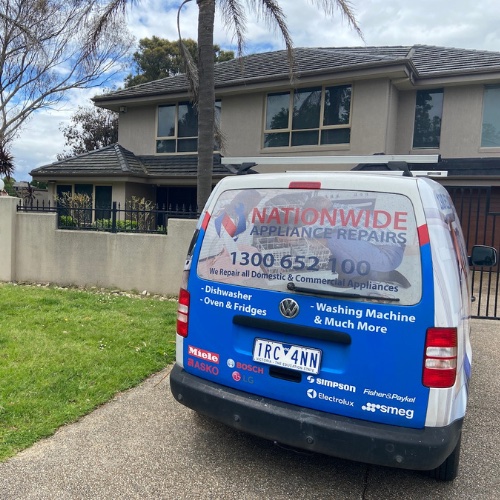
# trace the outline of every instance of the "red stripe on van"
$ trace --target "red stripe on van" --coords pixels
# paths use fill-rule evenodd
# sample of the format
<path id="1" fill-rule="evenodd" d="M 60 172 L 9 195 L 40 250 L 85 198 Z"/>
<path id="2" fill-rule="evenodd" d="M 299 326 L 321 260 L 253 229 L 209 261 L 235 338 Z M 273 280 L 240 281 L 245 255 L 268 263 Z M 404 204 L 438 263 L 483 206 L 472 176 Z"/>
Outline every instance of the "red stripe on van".
<path id="1" fill-rule="evenodd" d="M 430 239 L 429 236 L 428 227 L 425 223 L 425 225 L 419 226 L 418 229 L 418 234 L 420 245 L 421 246 L 423 246 L 429 243 Z"/>
<path id="2" fill-rule="evenodd" d="M 204 218 L 201 226 L 202 230 L 206 230 L 207 227 L 210 219 L 210 214 L 207 212 L 205 212 Z"/>

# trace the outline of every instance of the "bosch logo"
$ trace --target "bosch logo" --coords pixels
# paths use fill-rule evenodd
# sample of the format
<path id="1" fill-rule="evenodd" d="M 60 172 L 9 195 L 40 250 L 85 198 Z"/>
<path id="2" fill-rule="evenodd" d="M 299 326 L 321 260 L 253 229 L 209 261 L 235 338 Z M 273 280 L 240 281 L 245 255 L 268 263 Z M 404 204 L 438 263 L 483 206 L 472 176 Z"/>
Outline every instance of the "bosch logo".
<path id="1" fill-rule="evenodd" d="M 286 298 L 281 301 L 279 305 L 279 310 L 282 315 L 286 318 L 291 319 L 297 316 L 299 312 L 299 305 L 295 300 L 290 298 Z"/>

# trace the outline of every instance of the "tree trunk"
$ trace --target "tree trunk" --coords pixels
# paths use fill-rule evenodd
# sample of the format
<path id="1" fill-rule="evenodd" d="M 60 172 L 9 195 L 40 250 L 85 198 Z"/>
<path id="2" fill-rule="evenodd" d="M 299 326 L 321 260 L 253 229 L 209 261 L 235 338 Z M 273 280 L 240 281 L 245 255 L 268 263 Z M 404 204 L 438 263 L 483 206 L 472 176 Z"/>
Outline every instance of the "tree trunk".
<path id="1" fill-rule="evenodd" d="M 213 155 L 214 145 L 214 122 L 215 118 L 214 111 L 215 100 L 214 79 L 214 65 L 213 46 L 214 30 L 215 0 L 196 0 L 199 8 L 198 25 L 198 66 L 199 86 L 198 109 L 198 158 L 197 181 L 197 195 L 198 213 L 202 210 L 212 190 Z"/>

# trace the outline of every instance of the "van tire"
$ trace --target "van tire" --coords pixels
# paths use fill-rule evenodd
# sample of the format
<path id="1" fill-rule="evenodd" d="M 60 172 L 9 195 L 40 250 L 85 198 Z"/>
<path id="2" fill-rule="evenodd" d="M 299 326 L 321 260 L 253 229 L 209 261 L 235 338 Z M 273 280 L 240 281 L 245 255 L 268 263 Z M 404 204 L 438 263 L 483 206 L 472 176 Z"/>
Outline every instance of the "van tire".
<path id="1" fill-rule="evenodd" d="M 457 477 L 458 473 L 460 453 L 461 441 L 461 434 L 453 451 L 442 464 L 433 470 L 429 471 L 429 475 L 437 480 L 442 481 L 449 481 L 453 480 Z"/>

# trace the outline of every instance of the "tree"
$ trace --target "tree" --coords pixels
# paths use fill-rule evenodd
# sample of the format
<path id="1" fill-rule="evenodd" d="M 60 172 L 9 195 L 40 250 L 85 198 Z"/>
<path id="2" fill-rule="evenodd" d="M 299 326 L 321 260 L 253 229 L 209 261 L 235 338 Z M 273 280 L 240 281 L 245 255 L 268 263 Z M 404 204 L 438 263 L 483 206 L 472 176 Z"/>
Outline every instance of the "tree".
<path id="1" fill-rule="evenodd" d="M 105 147 L 118 142 L 118 114 L 112 111 L 92 106 L 88 107 L 80 106 L 70 119 L 70 124 L 61 129 L 66 140 L 66 144 L 70 149 L 57 156 L 58 160 L 62 160 L 77 155 Z"/>
<path id="2" fill-rule="evenodd" d="M 239 56 L 243 51 L 245 36 L 245 15 L 244 6 L 238 0 L 196 0 L 199 8 L 198 23 L 198 68 L 199 93 L 198 100 L 199 122 L 198 145 L 198 188 L 197 199 L 199 210 L 203 207 L 210 194 L 212 186 L 213 154 L 213 134 L 215 121 L 213 104 L 215 100 L 214 81 L 214 66 L 211 60 L 210 48 L 213 44 L 215 7 L 217 2 L 223 16 L 225 24 L 233 29 L 236 37 Z M 254 10 L 258 17 L 262 17 L 268 26 L 277 30 L 281 35 L 285 44 L 289 59 L 290 75 L 293 79 L 294 56 L 292 40 L 286 24 L 285 16 L 277 0 L 255 0 L 247 3 L 247 7 Z M 361 37 L 361 32 L 347 0 L 311 0 L 328 15 L 333 15 L 334 7 L 338 7 Z M 192 0 L 185 0 L 185 3 Z"/>
<path id="3" fill-rule="evenodd" d="M 13 175 L 14 169 L 13 157 L 6 148 L 6 145 L 0 143 L 0 175 L 4 176 L 8 179 Z"/>
<path id="4" fill-rule="evenodd" d="M 16 137 L 24 123 L 37 110 L 52 107 L 61 101 L 70 89 L 88 88 L 102 84 L 103 79 L 110 78 L 119 71 L 118 62 L 122 60 L 131 46 L 132 40 L 122 19 L 117 17 L 110 20 L 92 50 L 88 51 L 88 41 L 102 15 L 102 0 L 1 0 L 0 5 L 0 145 L 5 147 Z"/>
<path id="5" fill-rule="evenodd" d="M 4 185 L 4 191 L 6 191 L 9 196 L 13 197 L 17 197 L 17 194 L 15 189 L 14 188 L 14 184 L 16 181 L 14 177 L 5 177 L 4 179 L 3 177 Z"/>
<path id="6" fill-rule="evenodd" d="M 172 41 L 154 36 L 151 38 L 144 38 L 139 41 L 139 50 L 133 54 L 133 60 L 136 67 L 136 75 L 129 74 L 125 80 L 125 87 L 129 87 L 167 77 L 174 76 L 183 72 L 185 63 L 180 50 L 178 40 Z M 224 51 L 217 45 L 213 45 L 214 62 L 221 62 L 234 59 L 234 51 Z M 189 38 L 182 41 L 192 57 L 196 61 L 198 48 L 197 42 Z"/>
<path id="7" fill-rule="evenodd" d="M 215 100 L 213 48 L 215 11 L 217 5 L 225 23 L 234 33 L 237 42 L 238 56 L 242 55 L 245 38 L 245 7 L 242 0 L 196 0 L 199 9 L 198 16 L 198 58 L 197 65 L 189 64 L 189 50 L 182 50 L 183 57 L 188 59 L 186 66 L 187 72 L 198 107 L 198 160 L 197 201 L 199 210 L 203 207 L 210 194 L 212 187 L 213 153 L 215 122 L 214 104 Z M 294 56 L 292 40 L 286 24 L 286 19 L 278 0 L 246 0 L 246 8 L 254 11 L 258 18 L 262 18 L 269 27 L 279 32 L 285 44 L 289 60 L 290 75 L 293 79 Z M 308 0 L 331 17 L 337 7 L 362 39 L 362 34 L 352 11 L 349 0 Z M 132 0 L 111 0 L 93 35 L 95 44 L 99 40 L 101 31 Z M 185 4 L 193 0 L 184 0 L 179 7 L 179 12 Z"/>

